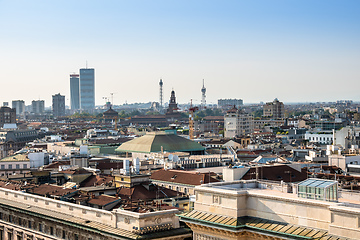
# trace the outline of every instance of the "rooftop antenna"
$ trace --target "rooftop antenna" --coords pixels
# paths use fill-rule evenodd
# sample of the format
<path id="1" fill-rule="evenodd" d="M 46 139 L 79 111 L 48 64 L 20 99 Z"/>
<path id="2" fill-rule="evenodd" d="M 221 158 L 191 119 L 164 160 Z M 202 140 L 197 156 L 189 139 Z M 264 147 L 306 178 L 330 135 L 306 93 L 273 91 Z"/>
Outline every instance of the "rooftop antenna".
<path id="1" fill-rule="evenodd" d="M 162 79 L 160 79 L 159 86 L 159 94 L 160 108 L 164 107 L 163 106 L 163 83 Z"/>
<path id="2" fill-rule="evenodd" d="M 113 97 L 114 93 L 110 93 L 111 97 L 111 105 L 115 104 L 113 102 Z"/>
<path id="3" fill-rule="evenodd" d="M 204 78 L 203 80 L 203 87 L 201 89 L 202 96 L 201 103 L 201 107 L 204 108 L 205 108 L 206 104 L 206 89 L 204 83 Z"/>
<path id="4" fill-rule="evenodd" d="M 86 59 L 86 70 L 88 67 L 88 61 Z"/>

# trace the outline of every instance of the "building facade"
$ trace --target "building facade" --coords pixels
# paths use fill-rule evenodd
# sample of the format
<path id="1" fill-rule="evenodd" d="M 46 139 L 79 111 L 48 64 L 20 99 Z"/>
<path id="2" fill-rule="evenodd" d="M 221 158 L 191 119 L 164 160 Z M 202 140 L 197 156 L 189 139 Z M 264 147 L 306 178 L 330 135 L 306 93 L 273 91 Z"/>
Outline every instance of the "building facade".
<path id="1" fill-rule="evenodd" d="M 360 209 L 357 201 L 349 202 L 344 193 L 338 193 L 336 188 L 322 188 L 323 193 L 319 194 L 313 189 L 303 195 L 304 187 L 300 184 L 293 184 L 273 183 L 266 181 L 244 181 L 226 182 L 207 184 L 195 187 L 195 202 L 193 211 L 180 215 L 181 220 L 187 224 L 193 231 L 193 240 L 207 239 L 226 240 L 224 239 L 242 240 L 253 239 L 257 240 L 268 239 L 274 240 L 293 239 L 360 239 L 360 233 Z M 315 186 L 337 186 L 335 181 L 315 180 L 321 182 Z M 346 199 L 339 202 L 335 199 L 339 196 Z"/>
<path id="2" fill-rule="evenodd" d="M 318 143 L 324 145 L 331 145 L 334 141 L 334 135 L 332 131 L 307 131 L 305 134 L 305 140 L 307 140 L 312 143 Z"/>
<path id="3" fill-rule="evenodd" d="M 0 110 L 0 127 L 3 127 L 4 124 L 16 123 L 16 109 L 7 107 L 1 107 Z"/>
<path id="4" fill-rule="evenodd" d="M 134 212 L 118 209 L 111 211 L 104 210 L 39 196 L 23 192 L 0 188 L 0 239 L 5 239 L 9 240 L 16 239 L 48 240 L 52 239 L 81 240 L 87 240 L 91 239 L 95 240 L 136 239 L 169 239 L 178 240 L 187 238 L 191 236 L 188 230 L 180 228 L 179 221 L 175 214 L 177 214 L 179 210 L 167 210 L 148 213 L 142 213 Z"/>
<path id="5" fill-rule="evenodd" d="M 4 176 L 16 174 L 21 174 L 29 171 L 30 169 L 30 161 L 26 154 L 18 154 L 0 159 L 0 176 Z"/>
<path id="6" fill-rule="evenodd" d="M 71 108 L 72 110 L 76 110 L 80 109 L 80 85 L 79 74 L 70 74 L 70 94 Z"/>
<path id="7" fill-rule="evenodd" d="M 90 69 L 86 68 L 84 69 L 80 69 L 80 89 L 79 87 L 80 95 L 80 109 L 85 110 L 91 110 L 95 108 L 95 80 L 94 69 Z"/>
<path id="8" fill-rule="evenodd" d="M 236 108 L 240 108 L 243 104 L 243 100 L 241 99 L 218 99 L 218 107 L 221 108 L 231 108 L 235 106 Z"/>
<path id="9" fill-rule="evenodd" d="M 45 105 L 44 100 L 33 100 L 32 103 L 32 113 L 37 114 L 42 114 L 44 113 Z"/>
<path id="10" fill-rule="evenodd" d="M 52 96 L 52 107 L 53 115 L 56 117 L 65 116 L 65 96 L 61 95 L 59 93 Z"/>
<path id="11" fill-rule="evenodd" d="M 225 138 L 233 138 L 242 136 L 250 134 L 254 132 L 254 120 L 253 116 L 249 114 L 239 110 L 235 107 L 227 111 L 224 118 L 224 126 L 225 130 L 224 132 Z"/>
<path id="12" fill-rule="evenodd" d="M 284 104 L 281 102 L 276 98 L 275 98 L 273 102 L 269 102 L 264 105 L 263 108 L 263 116 L 265 117 L 269 117 L 273 119 L 282 119 L 285 117 L 284 112 Z"/>
<path id="13" fill-rule="evenodd" d="M 40 137 L 36 130 L 19 130 L 3 129 L 5 130 L 0 130 L 0 159 L 13 154 L 21 149 L 25 146 L 27 142 L 32 141 Z"/>
<path id="14" fill-rule="evenodd" d="M 15 109 L 16 109 L 16 116 L 19 118 L 23 118 L 25 115 L 25 102 L 22 100 L 13 100 L 12 103 L 12 108 Z"/>

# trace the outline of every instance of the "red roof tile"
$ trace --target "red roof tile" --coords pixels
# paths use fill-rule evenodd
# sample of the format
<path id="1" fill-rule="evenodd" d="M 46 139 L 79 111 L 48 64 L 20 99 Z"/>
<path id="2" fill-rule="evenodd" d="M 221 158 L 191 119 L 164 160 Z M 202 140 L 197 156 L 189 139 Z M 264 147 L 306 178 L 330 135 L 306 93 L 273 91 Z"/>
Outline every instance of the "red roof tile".
<path id="1" fill-rule="evenodd" d="M 98 186 L 103 184 L 107 185 L 111 185 L 112 180 L 113 182 L 113 177 L 107 176 L 92 175 L 90 176 L 79 185 L 82 187 L 87 187 Z"/>
<path id="2" fill-rule="evenodd" d="M 47 195 L 54 196 L 59 196 L 59 197 L 67 195 L 78 190 L 74 189 L 64 189 L 63 187 L 46 184 L 43 184 L 39 186 L 35 186 L 32 188 L 28 189 L 28 191 L 26 192 L 36 194 L 42 196 L 49 196 Z"/>
<path id="3" fill-rule="evenodd" d="M 148 189 L 142 185 L 137 185 L 131 188 L 128 188 L 124 187 L 120 188 L 118 192 L 119 196 L 123 199 L 130 199 L 130 195 L 132 201 L 143 200 L 150 200 L 160 198 L 168 198 L 175 197 L 179 194 L 177 192 L 172 190 L 160 187 L 156 185 L 151 184 Z"/>
<path id="4" fill-rule="evenodd" d="M 210 173 L 210 177 L 208 173 L 203 173 L 191 172 L 176 170 L 166 170 L 162 169 L 157 171 L 153 172 L 150 178 L 154 180 L 183 184 L 194 185 L 194 186 L 204 184 L 211 182 L 219 182 L 219 180 L 212 178 Z"/>
<path id="5" fill-rule="evenodd" d="M 98 195 L 100 196 L 96 196 L 92 198 L 87 202 L 90 204 L 98 205 L 100 206 L 104 206 L 111 203 L 115 201 L 119 201 L 120 199 L 116 197 L 104 195 Z"/>

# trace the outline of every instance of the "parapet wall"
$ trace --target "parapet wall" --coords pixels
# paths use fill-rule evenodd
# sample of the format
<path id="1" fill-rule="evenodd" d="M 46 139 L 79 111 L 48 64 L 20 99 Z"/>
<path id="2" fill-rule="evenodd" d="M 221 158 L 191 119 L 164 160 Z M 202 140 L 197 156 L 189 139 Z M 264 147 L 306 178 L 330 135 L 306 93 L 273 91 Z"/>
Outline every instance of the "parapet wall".
<path id="1" fill-rule="evenodd" d="M 29 211 L 31 211 L 31 207 L 36 207 L 46 209 L 55 212 L 61 212 L 81 219 L 85 221 L 89 221 L 96 222 L 116 228 L 118 228 L 130 231 L 139 231 L 142 229 L 158 227 L 175 228 L 179 228 L 179 222 L 178 217 L 174 214 L 178 213 L 178 210 L 167 210 L 148 213 L 139 213 L 118 209 L 111 211 L 103 210 L 61 201 L 35 195 L 18 191 L 11 190 L 3 188 L 0 188 L 0 198 L 9 200 L 15 202 L 19 202 L 28 207 Z"/>

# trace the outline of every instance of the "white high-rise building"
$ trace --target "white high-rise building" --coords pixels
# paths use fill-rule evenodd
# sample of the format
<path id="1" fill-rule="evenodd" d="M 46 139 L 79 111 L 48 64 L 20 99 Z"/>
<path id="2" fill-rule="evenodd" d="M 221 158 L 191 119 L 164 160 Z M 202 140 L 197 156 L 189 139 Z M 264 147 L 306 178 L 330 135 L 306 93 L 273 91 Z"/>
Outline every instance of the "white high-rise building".
<path id="1" fill-rule="evenodd" d="M 249 114 L 239 110 L 235 107 L 227 111 L 224 118 L 224 122 L 225 132 L 224 131 L 225 138 L 233 138 L 243 136 L 250 134 L 254 132 L 254 120 L 253 116 Z"/>

